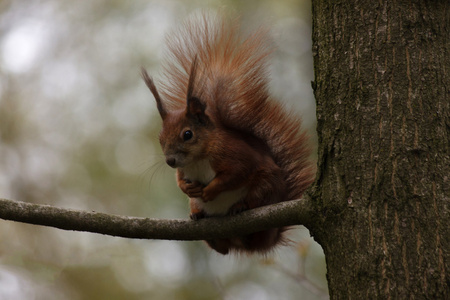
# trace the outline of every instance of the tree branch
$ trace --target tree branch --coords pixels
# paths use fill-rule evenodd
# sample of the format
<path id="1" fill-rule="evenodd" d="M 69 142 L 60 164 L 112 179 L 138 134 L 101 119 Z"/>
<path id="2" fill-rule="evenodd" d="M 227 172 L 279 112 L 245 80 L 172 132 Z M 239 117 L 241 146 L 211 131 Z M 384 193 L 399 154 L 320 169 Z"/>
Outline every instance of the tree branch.
<path id="1" fill-rule="evenodd" d="M 127 238 L 178 240 L 202 240 L 214 238 L 223 238 L 250 233 L 271 228 L 304 224 L 309 222 L 311 215 L 311 205 L 308 197 L 297 200 L 288 201 L 243 212 L 234 216 L 219 217 L 203 219 L 197 221 L 176 219 L 170 220 L 123 216 L 94 212 L 61 208 L 48 205 L 43 205 L 10 200 L 0 198 L 0 218 L 2 219 L 37 225 L 48 226 L 66 230 L 81 231 L 96 233 Z"/>

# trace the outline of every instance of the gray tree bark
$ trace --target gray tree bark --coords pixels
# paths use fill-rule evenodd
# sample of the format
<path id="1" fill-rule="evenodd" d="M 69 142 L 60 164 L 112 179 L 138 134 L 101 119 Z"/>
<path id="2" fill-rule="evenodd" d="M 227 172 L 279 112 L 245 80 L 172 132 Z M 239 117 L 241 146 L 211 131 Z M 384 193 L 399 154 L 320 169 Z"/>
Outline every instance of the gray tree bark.
<path id="1" fill-rule="evenodd" d="M 319 146 L 317 179 L 311 193 L 316 213 L 313 223 L 308 226 L 314 237 L 323 247 L 327 263 L 329 288 L 331 299 L 449 299 L 450 228 L 449 197 L 449 159 L 450 5 L 449 1 L 423 1 L 313 0 L 313 41 L 315 76 L 314 88 L 317 104 Z"/>

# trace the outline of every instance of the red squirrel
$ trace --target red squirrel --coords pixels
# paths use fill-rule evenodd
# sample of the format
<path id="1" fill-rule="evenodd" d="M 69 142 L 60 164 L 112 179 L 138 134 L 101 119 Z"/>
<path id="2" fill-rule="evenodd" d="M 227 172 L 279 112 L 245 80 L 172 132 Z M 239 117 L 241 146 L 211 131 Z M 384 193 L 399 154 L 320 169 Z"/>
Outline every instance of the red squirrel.
<path id="1" fill-rule="evenodd" d="M 300 119 L 286 112 L 281 104 L 272 100 L 268 90 L 267 62 L 272 51 L 271 41 L 267 30 L 261 28 L 248 36 L 242 33 L 236 20 L 217 15 L 202 14 L 189 20 L 167 37 L 168 54 L 163 64 L 165 80 L 159 93 L 151 77 L 142 69 L 143 78 L 154 97 L 163 123 L 159 138 L 168 165 L 176 169 L 178 186 L 190 199 L 190 217 L 194 220 L 216 216 L 232 215 L 249 209 L 293 199 L 298 199 L 313 180 L 314 168 L 310 158 L 311 151 L 306 134 L 302 131 Z M 207 240 L 208 245 L 222 255 L 230 252 L 265 253 L 284 241 L 282 234 L 287 228 L 274 228 L 251 234 L 224 239 Z"/>

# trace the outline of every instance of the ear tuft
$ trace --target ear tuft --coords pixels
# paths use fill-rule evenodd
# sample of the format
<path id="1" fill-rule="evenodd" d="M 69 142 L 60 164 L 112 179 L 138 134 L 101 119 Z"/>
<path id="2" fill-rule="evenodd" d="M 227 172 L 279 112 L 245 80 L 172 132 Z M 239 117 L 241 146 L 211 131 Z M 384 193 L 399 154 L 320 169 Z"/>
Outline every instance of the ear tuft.
<path id="1" fill-rule="evenodd" d="M 158 110 L 162 119 L 164 119 L 167 114 L 167 113 L 163 105 L 159 94 L 154 83 L 153 79 L 148 75 L 147 71 L 143 68 L 141 68 L 141 74 L 147 86 L 150 90 L 154 97 L 156 101 Z"/>

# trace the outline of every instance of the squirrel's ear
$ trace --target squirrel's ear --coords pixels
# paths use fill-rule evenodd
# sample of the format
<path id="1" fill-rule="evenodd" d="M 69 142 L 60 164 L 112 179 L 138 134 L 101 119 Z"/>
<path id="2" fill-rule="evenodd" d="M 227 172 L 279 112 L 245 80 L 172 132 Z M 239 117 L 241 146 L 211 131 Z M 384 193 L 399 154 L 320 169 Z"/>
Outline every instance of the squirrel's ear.
<path id="1" fill-rule="evenodd" d="M 164 119 L 167 114 L 167 113 L 164 107 L 163 107 L 161 99 L 152 78 L 148 75 L 147 71 L 143 68 L 141 68 L 141 73 L 144 80 L 147 86 L 148 87 L 155 98 L 157 105 L 158 110 L 162 119 Z"/>
<path id="2" fill-rule="evenodd" d="M 200 124 L 205 125 L 209 123 L 209 118 L 206 114 L 205 112 L 206 108 L 206 104 L 202 103 L 203 102 L 199 99 L 195 97 L 192 97 L 187 99 L 187 103 L 186 114 L 188 117 L 193 118 Z"/>

